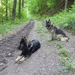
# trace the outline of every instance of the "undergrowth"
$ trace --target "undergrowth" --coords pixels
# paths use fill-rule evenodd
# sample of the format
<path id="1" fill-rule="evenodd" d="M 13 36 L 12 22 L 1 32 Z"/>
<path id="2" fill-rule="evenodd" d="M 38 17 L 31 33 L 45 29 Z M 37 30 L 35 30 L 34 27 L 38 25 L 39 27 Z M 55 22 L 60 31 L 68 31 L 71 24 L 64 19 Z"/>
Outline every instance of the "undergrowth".
<path id="1" fill-rule="evenodd" d="M 16 19 L 15 21 L 9 20 L 11 21 L 6 21 L 1 24 L 0 25 L 0 34 L 4 35 L 5 34 L 11 31 L 12 30 L 14 30 L 15 26 L 17 29 L 18 26 L 26 22 L 28 19 Z"/>
<path id="2" fill-rule="evenodd" d="M 53 24 L 65 29 L 70 30 L 70 32 L 75 33 L 75 5 L 72 5 L 72 8 L 67 9 L 66 12 L 64 9 L 63 11 L 58 13 L 51 17 L 49 17 L 49 16 L 44 19 L 46 20 L 50 19 Z"/>
<path id="3" fill-rule="evenodd" d="M 61 43 L 57 42 L 56 43 L 56 44 L 58 48 L 58 52 L 57 52 L 60 57 L 60 60 L 62 64 L 62 68 L 65 72 L 65 70 L 69 71 L 67 70 L 71 71 L 69 70 L 75 70 L 75 64 L 71 61 L 70 56 L 71 58 L 71 53 L 67 50 L 62 47 Z"/>
<path id="4" fill-rule="evenodd" d="M 37 30 L 36 31 L 41 35 L 39 36 L 43 36 L 47 33 L 48 33 L 47 29 L 43 27 L 41 22 L 37 21 L 36 22 L 37 26 Z"/>

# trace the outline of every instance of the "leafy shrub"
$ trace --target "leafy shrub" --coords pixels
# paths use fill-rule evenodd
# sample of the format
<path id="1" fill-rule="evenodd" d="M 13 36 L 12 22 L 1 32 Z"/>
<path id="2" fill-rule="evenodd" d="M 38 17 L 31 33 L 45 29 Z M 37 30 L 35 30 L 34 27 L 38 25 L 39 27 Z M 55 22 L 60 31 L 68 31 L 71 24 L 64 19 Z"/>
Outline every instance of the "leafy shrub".
<path id="1" fill-rule="evenodd" d="M 72 8 L 68 9 L 66 10 L 68 11 L 63 10 L 63 11 L 58 13 L 51 17 L 47 17 L 46 19 L 51 19 L 51 21 L 53 24 L 65 29 L 67 29 L 73 32 L 74 34 L 75 32 L 75 5 L 72 5 Z"/>

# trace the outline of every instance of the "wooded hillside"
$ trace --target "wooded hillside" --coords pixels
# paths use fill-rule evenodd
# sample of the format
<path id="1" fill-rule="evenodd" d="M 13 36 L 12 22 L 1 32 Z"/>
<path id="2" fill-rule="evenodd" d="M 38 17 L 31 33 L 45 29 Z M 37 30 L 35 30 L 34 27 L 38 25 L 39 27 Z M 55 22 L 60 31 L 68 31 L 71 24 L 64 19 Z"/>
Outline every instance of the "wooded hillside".
<path id="1" fill-rule="evenodd" d="M 14 20 L 17 18 L 22 19 L 20 18 L 25 18 L 26 20 L 28 16 L 28 12 L 30 12 L 30 14 L 33 14 L 42 15 L 40 16 L 45 15 L 49 15 L 47 14 L 52 15 L 64 9 L 71 7 L 72 4 L 74 4 L 74 0 L 28 0 L 30 1 L 26 0 L 0 0 L 0 15 L 1 19 L 0 17 L 0 22 L 4 22 L 6 20 L 11 20 L 9 19 Z"/>
<path id="2" fill-rule="evenodd" d="M 74 8 L 75 6 L 73 6 L 75 1 L 73 0 L 0 0 L 0 21 L 3 26 L 3 24 L 7 25 L 5 24 L 9 25 L 15 23 L 17 24 L 22 23 L 28 20 L 28 19 L 32 19 L 37 16 L 37 18 L 45 18 L 50 17 L 56 14 L 59 15 L 57 14 L 63 11 L 66 10 L 66 15 L 72 8 L 71 14 L 70 12 L 70 16 L 72 17 L 72 12 L 74 16 L 74 11 L 75 9 Z M 56 21 L 53 17 L 55 24 L 57 24 L 57 19 Z M 66 20 L 71 19 L 69 17 L 65 19 L 68 19 Z M 66 21 L 66 22 L 70 22 L 71 20 L 70 21 Z M 62 21 L 59 21 L 60 25 L 61 23 L 60 22 Z M 75 23 L 75 22 L 73 22 L 73 25 Z M 68 24 L 72 24 L 72 21 L 71 23 Z M 63 22 L 65 21 L 63 20 L 62 20 Z M 68 27 L 71 28 L 73 27 Z M 64 14 L 63 12 L 62 14 Z M 59 17 L 58 19 L 60 19 Z M 1 27 L 2 29 L 2 26 Z"/>

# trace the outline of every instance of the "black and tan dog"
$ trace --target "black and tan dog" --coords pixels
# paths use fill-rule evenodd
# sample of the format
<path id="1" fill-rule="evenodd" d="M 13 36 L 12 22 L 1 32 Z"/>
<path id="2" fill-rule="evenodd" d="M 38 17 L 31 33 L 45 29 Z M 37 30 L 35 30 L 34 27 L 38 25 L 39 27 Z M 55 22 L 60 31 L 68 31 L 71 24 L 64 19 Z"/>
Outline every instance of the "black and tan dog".
<path id="1" fill-rule="evenodd" d="M 21 52 L 20 56 L 18 56 L 18 58 L 14 61 L 19 63 L 25 60 L 27 58 L 31 56 L 31 54 L 32 54 L 36 51 L 41 47 L 40 42 L 37 40 L 33 40 L 28 42 L 26 38 L 27 37 L 23 37 L 20 42 L 20 44 L 18 48 L 20 50 L 22 50 L 22 54 Z"/>
<path id="2" fill-rule="evenodd" d="M 64 31 L 58 28 L 52 24 L 51 25 L 51 21 L 49 20 L 47 21 L 46 22 L 46 27 L 51 34 L 52 35 L 52 39 L 50 40 L 55 40 L 56 39 L 62 41 L 68 41 L 69 39 L 64 32 Z"/>

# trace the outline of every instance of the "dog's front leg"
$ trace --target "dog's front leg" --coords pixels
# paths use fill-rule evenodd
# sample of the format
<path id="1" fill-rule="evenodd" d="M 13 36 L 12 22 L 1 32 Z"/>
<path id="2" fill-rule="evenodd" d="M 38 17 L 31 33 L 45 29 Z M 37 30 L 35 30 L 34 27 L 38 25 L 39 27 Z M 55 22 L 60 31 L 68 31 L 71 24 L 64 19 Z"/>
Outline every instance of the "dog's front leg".
<path id="1" fill-rule="evenodd" d="M 51 39 L 52 41 L 55 40 L 55 33 L 52 33 L 52 38 Z"/>
<path id="2" fill-rule="evenodd" d="M 23 56 L 18 62 L 19 63 L 24 62 L 22 61 L 26 60 L 26 57 Z"/>
<path id="3" fill-rule="evenodd" d="M 16 63 L 24 56 L 18 56 L 15 61 Z"/>

